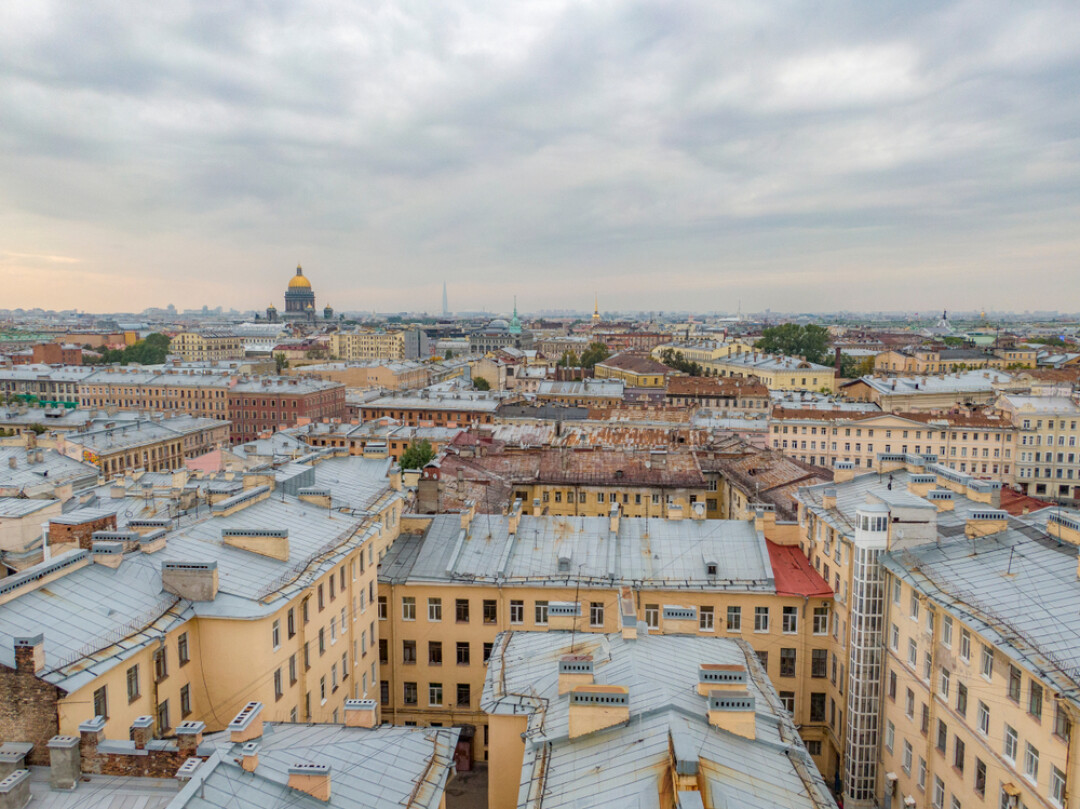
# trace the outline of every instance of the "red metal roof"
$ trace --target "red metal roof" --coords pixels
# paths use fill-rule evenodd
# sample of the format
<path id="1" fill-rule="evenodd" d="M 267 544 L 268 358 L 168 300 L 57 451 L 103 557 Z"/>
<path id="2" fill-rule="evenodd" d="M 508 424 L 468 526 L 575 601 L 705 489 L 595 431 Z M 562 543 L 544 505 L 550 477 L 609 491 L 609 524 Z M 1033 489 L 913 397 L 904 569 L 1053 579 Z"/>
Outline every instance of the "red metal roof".
<path id="1" fill-rule="evenodd" d="M 1015 516 L 1036 511 L 1048 507 L 1051 503 L 1034 498 L 1022 493 L 1017 492 L 1006 485 L 1001 491 L 1000 508 Z"/>
<path id="2" fill-rule="evenodd" d="M 798 546 L 779 545 L 767 539 L 766 541 L 774 576 L 777 595 L 793 595 L 811 597 L 832 597 L 833 591 L 821 576 L 811 565 Z"/>

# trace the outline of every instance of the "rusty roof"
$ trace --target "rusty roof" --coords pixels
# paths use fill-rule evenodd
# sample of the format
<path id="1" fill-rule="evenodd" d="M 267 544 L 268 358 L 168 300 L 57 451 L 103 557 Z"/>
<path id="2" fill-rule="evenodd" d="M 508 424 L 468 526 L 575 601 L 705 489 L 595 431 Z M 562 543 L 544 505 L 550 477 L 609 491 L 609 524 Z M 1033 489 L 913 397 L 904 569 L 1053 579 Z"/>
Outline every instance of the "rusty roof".
<path id="1" fill-rule="evenodd" d="M 637 374 L 652 374 L 663 375 L 672 373 L 672 369 L 645 354 L 633 352 L 620 352 L 597 364 L 603 366 Z"/>
<path id="2" fill-rule="evenodd" d="M 677 376 L 668 378 L 667 395 L 672 396 L 757 396 L 763 398 L 769 398 L 769 389 L 756 377 L 743 378 L 733 377 L 703 377 Z"/>
<path id="3" fill-rule="evenodd" d="M 765 451 L 739 458 L 719 460 L 716 464 L 717 471 L 724 475 L 730 482 L 742 490 L 750 500 L 774 505 L 778 517 L 787 520 L 794 519 L 797 514 L 797 503 L 796 494 L 799 488 L 832 480 L 833 474 L 831 470 L 805 463 L 772 451 Z"/>

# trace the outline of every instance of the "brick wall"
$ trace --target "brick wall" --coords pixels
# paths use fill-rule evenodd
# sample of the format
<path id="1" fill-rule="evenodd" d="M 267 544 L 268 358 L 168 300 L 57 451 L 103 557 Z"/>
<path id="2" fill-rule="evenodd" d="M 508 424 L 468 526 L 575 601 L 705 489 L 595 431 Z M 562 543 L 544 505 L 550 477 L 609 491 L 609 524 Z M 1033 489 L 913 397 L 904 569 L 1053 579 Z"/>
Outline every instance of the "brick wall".
<path id="1" fill-rule="evenodd" d="M 45 766 L 49 764 L 48 740 L 59 733 L 58 710 L 59 689 L 42 681 L 28 671 L 17 671 L 0 664 L 0 742 L 14 741 L 31 742 L 34 746 L 27 759 L 28 764 Z M 16 652 L 17 664 L 23 662 L 21 658 L 30 655 L 32 650 L 19 648 Z"/>
<path id="2" fill-rule="evenodd" d="M 117 526 L 115 515 L 109 515 L 97 519 L 75 525 L 62 524 L 51 522 L 49 529 L 49 545 L 56 545 L 66 543 L 76 543 L 80 549 L 91 549 L 92 544 L 91 535 L 97 531 L 115 531 Z"/>

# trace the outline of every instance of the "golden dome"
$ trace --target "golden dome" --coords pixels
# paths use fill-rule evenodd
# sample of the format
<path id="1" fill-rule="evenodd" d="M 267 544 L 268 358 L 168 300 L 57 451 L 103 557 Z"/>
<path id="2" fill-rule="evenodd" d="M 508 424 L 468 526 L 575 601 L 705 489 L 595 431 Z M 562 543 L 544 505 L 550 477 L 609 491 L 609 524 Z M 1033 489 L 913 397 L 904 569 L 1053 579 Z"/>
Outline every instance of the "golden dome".
<path id="1" fill-rule="evenodd" d="M 298 264 L 296 274 L 290 281 L 288 285 L 288 289 L 310 289 L 311 285 L 307 278 L 303 276 L 301 267 Z"/>

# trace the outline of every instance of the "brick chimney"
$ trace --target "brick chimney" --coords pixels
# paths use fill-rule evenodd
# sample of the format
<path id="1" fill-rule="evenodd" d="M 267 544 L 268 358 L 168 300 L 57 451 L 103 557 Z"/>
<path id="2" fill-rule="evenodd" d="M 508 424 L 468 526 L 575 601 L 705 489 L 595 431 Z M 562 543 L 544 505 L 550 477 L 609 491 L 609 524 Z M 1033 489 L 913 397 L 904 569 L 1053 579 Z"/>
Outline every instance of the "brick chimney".
<path id="1" fill-rule="evenodd" d="M 0 781 L 0 809 L 23 809 L 29 802 L 31 797 L 29 789 L 30 773 L 26 768 L 15 771 Z"/>
<path id="2" fill-rule="evenodd" d="M 43 633 L 32 636 L 15 637 L 14 644 L 16 670 L 21 673 L 33 674 L 44 669 L 45 661 Z"/>
<path id="3" fill-rule="evenodd" d="M 96 716 L 79 725 L 80 739 L 80 755 L 82 759 L 90 759 L 97 755 L 98 744 L 104 740 L 105 716 Z"/>
<path id="4" fill-rule="evenodd" d="M 609 513 L 609 530 L 612 535 L 617 535 L 619 530 L 621 510 L 619 503 L 612 503 Z"/>
<path id="5" fill-rule="evenodd" d="M 251 741 L 242 745 L 241 750 L 241 758 L 240 763 L 243 770 L 247 772 L 254 772 L 258 765 L 259 761 L 258 751 L 260 746 L 257 741 Z"/>
<path id="6" fill-rule="evenodd" d="M 345 725 L 349 727 L 372 728 L 378 726 L 378 706 L 375 700 L 369 699 L 346 699 L 344 706 L 344 713 Z"/>
<path id="7" fill-rule="evenodd" d="M 49 782 L 51 789 L 71 791 L 75 789 L 81 776 L 80 737 L 58 735 L 51 738 L 47 744 L 49 752 L 50 765 Z"/>
<path id="8" fill-rule="evenodd" d="M 560 658 L 558 666 L 558 691 L 559 695 L 565 694 L 582 685 L 592 685 L 594 681 L 593 672 L 593 659 L 591 655 L 579 654 L 569 654 Z"/>
<path id="9" fill-rule="evenodd" d="M 331 793 L 331 769 L 329 764 L 296 764 L 288 768 L 288 787 L 305 793 L 323 802 L 329 802 Z"/>
<path id="10" fill-rule="evenodd" d="M 261 715 L 263 708 L 263 703 L 254 701 L 246 704 L 228 725 L 231 743 L 243 743 L 262 736 L 263 728 L 263 722 Z"/>
<path id="11" fill-rule="evenodd" d="M 609 685 L 580 685 L 569 692 L 569 738 L 574 738 L 627 722 L 630 718 L 628 690 L 625 686 Z"/>
<path id="12" fill-rule="evenodd" d="M 756 739 L 755 698 L 744 690 L 710 690 L 708 698 L 708 721 L 713 726 L 749 739 Z"/>
<path id="13" fill-rule="evenodd" d="M 134 742 L 136 750 L 145 750 L 148 743 L 153 737 L 154 725 L 154 720 L 152 716 L 146 715 L 136 717 L 131 726 L 131 737 Z"/>
<path id="14" fill-rule="evenodd" d="M 203 739 L 203 734 L 205 730 L 205 723 L 201 721 L 184 721 L 179 724 L 175 730 L 179 752 L 187 757 L 196 756 L 197 750 Z"/>

